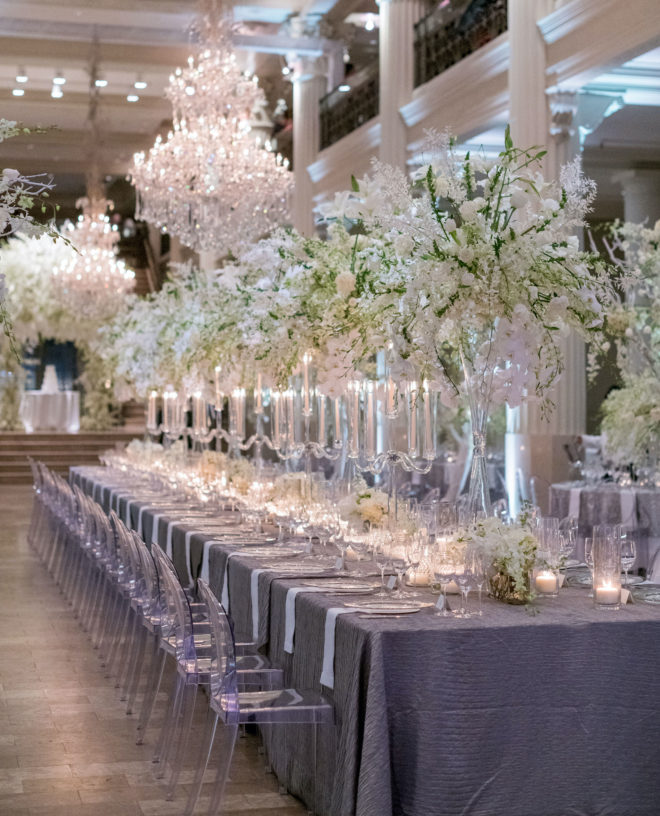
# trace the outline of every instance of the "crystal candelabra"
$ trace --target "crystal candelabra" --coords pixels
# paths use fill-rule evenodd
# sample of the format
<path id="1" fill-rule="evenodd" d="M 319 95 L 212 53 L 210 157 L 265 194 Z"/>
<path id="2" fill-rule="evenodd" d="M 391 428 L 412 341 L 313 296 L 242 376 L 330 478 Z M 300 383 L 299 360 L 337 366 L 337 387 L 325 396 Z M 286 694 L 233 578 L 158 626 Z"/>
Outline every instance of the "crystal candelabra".
<path id="1" fill-rule="evenodd" d="M 397 469 L 401 467 L 404 471 L 426 474 L 430 471 L 437 454 L 436 441 L 437 394 L 431 390 L 426 380 L 421 386 L 413 381 L 406 383 L 403 395 L 399 394 L 397 387 L 391 378 L 387 377 L 384 382 L 369 380 L 362 381 L 354 380 L 348 384 L 347 395 L 348 435 L 348 455 L 359 470 L 379 476 L 387 465 L 389 476 L 389 493 L 396 519 L 398 504 Z M 405 449 L 398 444 L 405 440 Z M 404 402 L 404 410 L 399 406 Z"/>
<path id="2" fill-rule="evenodd" d="M 162 422 L 159 428 L 165 442 L 171 443 L 186 435 L 187 430 L 186 425 L 187 399 L 181 396 L 171 387 L 167 387 L 163 393 L 162 402 Z"/>

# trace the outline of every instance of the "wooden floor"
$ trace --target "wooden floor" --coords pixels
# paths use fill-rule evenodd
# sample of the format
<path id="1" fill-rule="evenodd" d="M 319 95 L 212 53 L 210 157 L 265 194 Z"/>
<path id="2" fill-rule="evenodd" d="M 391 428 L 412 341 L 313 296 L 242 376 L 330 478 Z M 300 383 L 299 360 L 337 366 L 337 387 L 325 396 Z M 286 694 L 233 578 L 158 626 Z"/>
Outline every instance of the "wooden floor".
<path id="1" fill-rule="evenodd" d="M 167 802 L 150 760 L 156 730 L 148 732 L 146 745 L 136 746 L 134 739 L 135 718 L 126 716 L 112 681 L 105 678 L 98 657 L 47 572 L 32 553 L 25 540 L 31 506 L 31 488 L 0 485 L 0 816 L 173 816 L 182 813 L 188 786 L 184 783 L 176 800 Z M 224 809 L 225 816 L 301 816 L 307 811 L 293 797 L 279 794 L 277 780 L 265 771 L 256 736 L 239 739 Z M 211 786 L 207 784 L 197 811 L 204 812 Z M 203 720 L 204 706 L 200 700 L 197 733 Z M 192 781 L 192 768 L 184 770 L 183 783 Z"/>

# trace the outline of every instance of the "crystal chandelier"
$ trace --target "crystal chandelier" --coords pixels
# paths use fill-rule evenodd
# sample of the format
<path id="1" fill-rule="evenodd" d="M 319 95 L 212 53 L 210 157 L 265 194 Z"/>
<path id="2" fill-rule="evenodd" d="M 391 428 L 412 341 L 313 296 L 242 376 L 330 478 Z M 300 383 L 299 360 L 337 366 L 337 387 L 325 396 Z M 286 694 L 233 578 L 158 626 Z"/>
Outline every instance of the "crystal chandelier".
<path id="1" fill-rule="evenodd" d="M 177 69 L 170 79 L 166 94 L 173 107 L 173 128 L 164 140 L 159 136 L 148 154 L 139 153 L 134 156 L 132 180 L 137 192 L 137 216 L 180 238 L 184 244 L 198 251 L 213 251 L 220 255 L 237 248 L 241 243 L 256 240 L 287 220 L 292 181 L 287 161 L 273 154 L 269 141 L 257 135 L 253 117 L 265 108 L 267 100 L 255 77 L 240 71 L 231 41 L 232 24 L 228 13 L 220 11 L 211 1 L 201 19 L 201 50 L 198 56 L 189 58 L 187 67 Z"/>
<path id="2" fill-rule="evenodd" d="M 79 199 L 76 203 L 77 208 L 82 206 L 83 211 L 75 225 L 70 222 L 65 223 L 65 233 L 75 250 L 68 261 L 53 268 L 52 274 L 61 296 L 74 305 L 77 311 L 85 318 L 103 319 L 115 313 L 121 301 L 134 287 L 135 273 L 126 267 L 125 263 L 116 257 L 116 245 L 120 237 L 117 229 L 111 225 L 106 209 L 112 209 L 112 203 L 100 197 Z"/>
<path id="3" fill-rule="evenodd" d="M 113 208 L 113 204 L 105 199 L 101 182 L 98 161 L 98 149 L 101 142 L 101 134 L 97 118 L 99 99 L 99 90 L 96 84 L 98 43 L 94 41 L 90 66 L 89 111 L 88 115 L 90 154 L 86 184 L 88 197 L 76 200 L 76 207 L 82 207 L 82 212 L 75 225 L 70 222 L 65 222 L 64 231 L 74 250 L 66 261 L 52 268 L 52 277 L 56 295 L 65 301 L 69 308 L 73 307 L 83 319 L 102 320 L 115 314 L 127 294 L 134 288 L 135 274 L 117 256 L 117 243 L 120 237 L 117 228 L 111 224 L 106 211 Z"/>

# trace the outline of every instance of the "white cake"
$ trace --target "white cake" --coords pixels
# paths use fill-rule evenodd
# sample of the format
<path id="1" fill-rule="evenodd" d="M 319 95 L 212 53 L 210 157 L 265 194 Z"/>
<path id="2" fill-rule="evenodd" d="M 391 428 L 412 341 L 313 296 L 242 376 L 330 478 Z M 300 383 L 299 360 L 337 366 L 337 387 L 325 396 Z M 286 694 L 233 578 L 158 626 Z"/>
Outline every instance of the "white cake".
<path id="1" fill-rule="evenodd" d="M 47 365 L 45 368 L 44 374 L 42 382 L 41 391 L 45 393 L 57 393 L 59 390 L 59 384 L 55 367 L 54 365 Z"/>

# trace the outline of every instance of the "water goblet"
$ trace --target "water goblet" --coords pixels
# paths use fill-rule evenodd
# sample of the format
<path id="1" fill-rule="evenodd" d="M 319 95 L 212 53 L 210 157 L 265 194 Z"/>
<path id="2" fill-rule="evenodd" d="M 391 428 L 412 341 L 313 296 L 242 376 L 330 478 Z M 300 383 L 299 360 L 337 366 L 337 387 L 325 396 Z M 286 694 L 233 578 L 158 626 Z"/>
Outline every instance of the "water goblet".
<path id="1" fill-rule="evenodd" d="M 621 549 L 620 547 L 621 564 L 625 573 L 625 585 L 627 588 L 629 581 L 628 574 L 635 562 L 637 554 L 636 545 L 633 534 L 629 529 L 622 532 L 620 540 Z"/>

